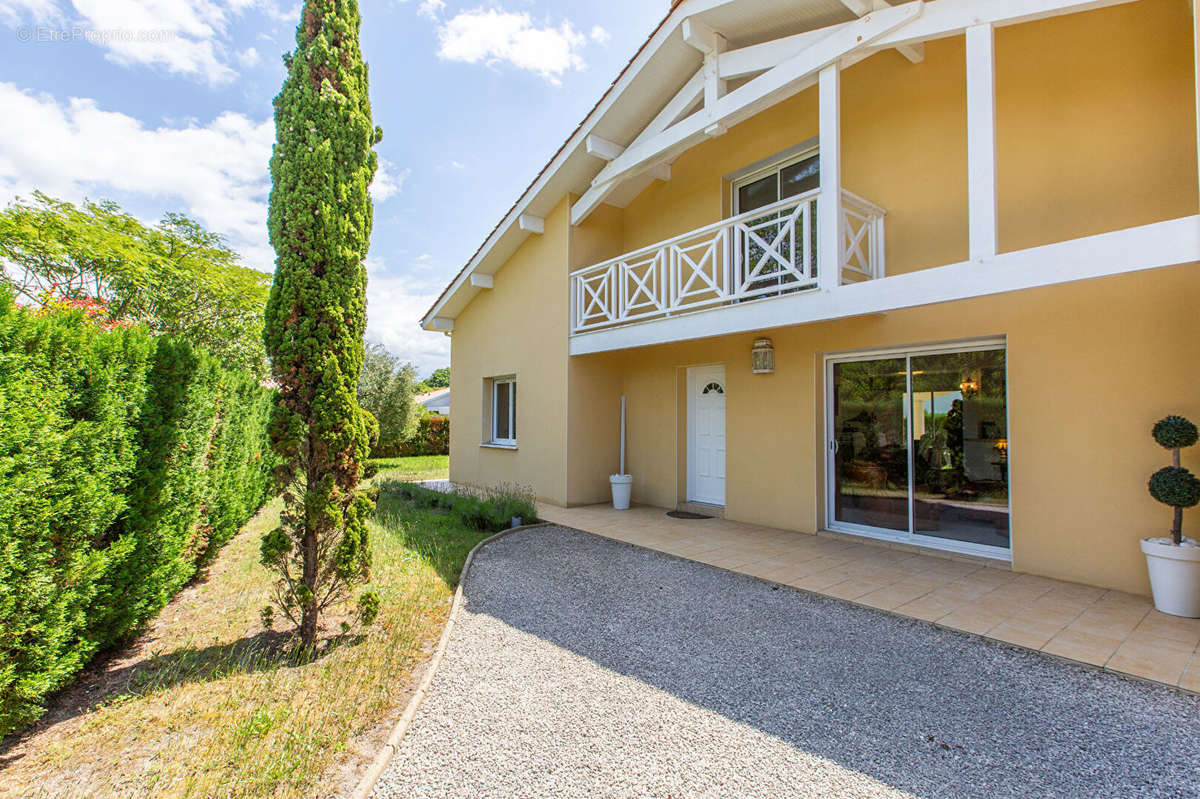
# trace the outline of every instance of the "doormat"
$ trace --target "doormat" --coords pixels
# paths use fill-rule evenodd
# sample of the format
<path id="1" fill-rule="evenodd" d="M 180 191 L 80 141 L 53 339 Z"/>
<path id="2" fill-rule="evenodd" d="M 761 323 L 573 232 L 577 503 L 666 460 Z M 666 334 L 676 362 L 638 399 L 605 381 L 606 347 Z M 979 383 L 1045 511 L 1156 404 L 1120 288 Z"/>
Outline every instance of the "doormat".
<path id="1" fill-rule="evenodd" d="M 668 516 L 677 519 L 692 520 L 709 519 L 713 518 L 712 516 L 685 511 L 675 510 L 666 512 Z"/>

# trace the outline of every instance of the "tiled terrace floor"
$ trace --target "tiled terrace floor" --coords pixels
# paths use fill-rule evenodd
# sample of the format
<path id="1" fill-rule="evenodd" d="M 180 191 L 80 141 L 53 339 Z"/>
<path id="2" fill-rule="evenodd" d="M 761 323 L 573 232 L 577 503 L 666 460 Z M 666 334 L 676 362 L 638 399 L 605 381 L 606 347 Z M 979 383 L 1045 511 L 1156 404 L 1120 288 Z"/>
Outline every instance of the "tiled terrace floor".
<path id="1" fill-rule="evenodd" d="M 1179 618 L 1157 612 L 1146 597 L 1019 573 L 971 559 L 953 559 L 845 537 L 814 536 L 715 519 L 681 520 L 669 518 L 663 508 L 641 507 L 616 512 L 606 504 L 566 509 L 542 504 L 538 514 L 548 521 L 793 587 L 914 618 L 1132 676 L 1200 692 L 1200 620 Z"/>

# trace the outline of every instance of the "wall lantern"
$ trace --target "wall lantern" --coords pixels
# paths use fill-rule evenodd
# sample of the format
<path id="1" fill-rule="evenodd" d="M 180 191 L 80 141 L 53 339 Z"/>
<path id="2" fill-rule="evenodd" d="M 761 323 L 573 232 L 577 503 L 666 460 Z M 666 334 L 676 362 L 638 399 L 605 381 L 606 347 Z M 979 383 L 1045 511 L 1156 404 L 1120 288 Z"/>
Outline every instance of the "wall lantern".
<path id="1" fill-rule="evenodd" d="M 775 368 L 774 347 L 770 338 L 758 338 L 753 343 L 751 364 L 753 374 L 772 374 Z"/>

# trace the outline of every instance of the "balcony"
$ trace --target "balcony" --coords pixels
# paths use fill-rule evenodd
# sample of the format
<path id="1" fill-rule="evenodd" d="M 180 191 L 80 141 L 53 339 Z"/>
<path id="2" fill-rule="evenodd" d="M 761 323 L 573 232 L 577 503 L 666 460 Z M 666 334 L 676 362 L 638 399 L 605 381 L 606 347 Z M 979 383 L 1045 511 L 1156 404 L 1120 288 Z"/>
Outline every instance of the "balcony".
<path id="1" fill-rule="evenodd" d="M 572 336 L 722 307 L 749 303 L 818 290 L 817 208 L 819 188 L 571 273 L 570 331 Z M 837 285 L 863 282 L 884 277 L 884 209 L 843 189 L 841 207 L 842 220 Z"/>

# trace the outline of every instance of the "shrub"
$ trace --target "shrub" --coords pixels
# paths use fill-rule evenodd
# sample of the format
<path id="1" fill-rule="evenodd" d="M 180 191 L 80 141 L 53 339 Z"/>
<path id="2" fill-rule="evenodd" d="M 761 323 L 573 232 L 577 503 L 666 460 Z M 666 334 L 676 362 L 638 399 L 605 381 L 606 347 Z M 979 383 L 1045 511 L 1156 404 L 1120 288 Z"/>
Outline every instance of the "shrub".
<path id="1" fill-rule="evenodd" d="M 0 296 L 0 736 L 38 717 L 43 697 L 67 683 L 98 649 L 120 641 L 161 608 L 195 571 L 204 556 L 227 539 L 262 504 L 271 459 L 263 458 L 268 394 L 248 372 L 222 370 L 206 353 L 169 338 L 152 336 L 140 327 L 101 328 L 80 311 L 39 314 L 17 308 L 8 295 Z"/>
<path id="2" fill-rule="evenodd" d="M 449 417 L 439 416 L 426 416 L 417 420 L 416 431 L 413 435 L 400 449 L 399 455 L 406 456 L 449 455 L 449 441 L 450 421 Z"/>
<path id="3" fill-rule="evenodd" d="M 1173 465 L 1162 468 L 1151 476 L 1148 486 L 1150 494 L 1158 501 L 1175 509 L 1170 533 L 1175 546 L 1182 543 L 1182 509 L 1200 504 L 1200 479 L 1181 466 L 1180 449 L 1196 444 L 1200 437 L 1200 433 L 1195 424 L 1180 416 L 1172 415 L 1157 422 L 1152 430 L 1152 435 L 1158 444 L 1172 452 Z"/>

